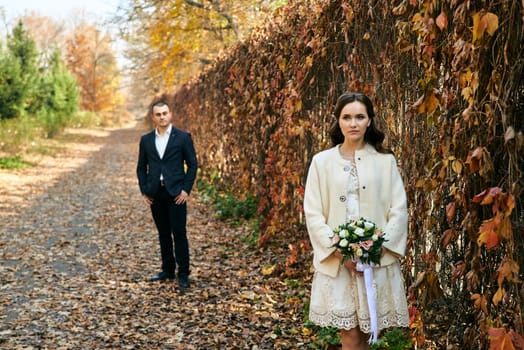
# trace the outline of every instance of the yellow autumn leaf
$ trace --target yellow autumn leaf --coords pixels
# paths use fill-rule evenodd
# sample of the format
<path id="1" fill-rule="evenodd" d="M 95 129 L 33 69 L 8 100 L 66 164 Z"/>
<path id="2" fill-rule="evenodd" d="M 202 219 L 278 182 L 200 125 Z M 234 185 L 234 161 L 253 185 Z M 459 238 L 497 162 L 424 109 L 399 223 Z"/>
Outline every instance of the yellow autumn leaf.
<path id="1" fill-rule="evenodd" d="M 421 14 L 418 12 L 416 13 L 415 13 L 411 20 L 411 21 L 415 23 L 417 22 L 421 22 L 423 18 Z"/>
<path id="2" fill-rule="evenodd" d="M 287 59 L 285 58 L 283 58 L 279 65 L 279 67 L 283 73 L 286 69 L 287 65 Z"/>
<path id="3" fill-rule="evenodd" d="M 473 94 L 471 87 L 466 87 L 462 89 L 461 94 L 463 97 L 465 101 L 469 102 L 472 98 L 472 92 Z"/>
<path id="4" fill-rule="evenodd" d="M 475 301 L 474 302 L 474 307 L 483 311 L 486 315 L 488 314 L 487 305 L 487 301 L 485 297 L 484 296 L 477 293 L 476 293 L 471 296 L 471 300 Z"/>
<path id="5" fill-rule="evenodd" d="M 493 297 L 493 299 L 492 300 L 494 305 L 498 305 L 498 304 L 502 299 L 505 293 L 505 289 L 501 287 L 499 287 L 499 288 Z"/>
<path id="6" fill-rule="evenodd" d="M 481 39 L 484 33 L 487 32 L 491 37 L 494 33 L 498 27 L 498 16 L 490 12 L 483 14 L 478 12 L 473 15 L 473 35 L 472 42 L 474 43 Z"/>
<path id="7" fill-rule="evenodd" d="M 508 240 L 512 239 L 513 235 L 512 227 L 511 222 L 508 216 L 504 216 L 504 217 L 501 222 L 499 228 L 501 238 Z"/>
<path id="8" fill-rule="evenodd" d="M 406 13 L 407 9 L 405 5 L 405 4 L 402 3 L 392 9 L 392 13 L 395 15 L 404 15 L 402 14 Z"/>
<path id="9" fill-rule="evenodd" d="M 439 101 L 438 99 L 433 92 L 429 92 L 431 93 L 426 94 L 423 99 L 421 104 L 419 105 L 417 109 L 419 113 L 423 113 L 430 114 L 434 112 L 438 106 L 439 105 Z"/>
<path id="10" fill-rule="evenodd" d="M 460 174 L 462 173 L 463 166 L 461 161 L 457 160 L 454 160 L 452 163 L 452 169 L 453 169 L 455 173 Z"/>
<path id="11" fill-rule="evenodd" d="M 265 276 L 271 275 L 275 270 L 276 269 L 276 265 L 272 264 L 274 265 L 267 265 L 262 268 L 262 274 Z"/>
<path id="12" fill-rule="evenodd" d="M 305 62 L 306 67 L 311 67 L 313 64 L 313 57 L 310 55 L 306 57 L 306 64 Z"/>
<path id="13" fill-rule="evenodd" d="M 492 13 L 488 12 L 482 18 L 483 21 L 485 21 L 486 29 L 487 33 L 491 36 L 492 36 L 498 27 L 499 23 L 498 16 Z"/>
<path id="14" fill-rule="evenodd" d="M 501 205 L 501 208 L 504 213 L 506 217 L 509 217 L 515 207 L 515 199 L 513 195 L 512 194 L 508 194 L 503 197 Z"/>
<path id="15" fill-rule="evenodd" d="M 481 16 L 479 12 L 478 12 L 473 15 L 473 30 L 472 32 L 473 36 L 472 41 L 474 43 L 480 38 L 481 38 L 485 30 L 485 29 L 482 25 L 481 20 Z"/>
<path id="16" fill-rule="evenodd" d="M 295 101 L 294 107 L 294 111 L 296 112 L 300 112 L 302 109 L 302 101 L 303 100 L 299 99 Z"/>
<path id="17" fill-rule="evenodd" d="M 466 70 L 463 74 L 461 74 L 459 78 L 459 82 L 461 87 L 465 87 L 468 86 L 472 79 L 472 75 L 473 75 L 470 69 Z"/>
<path id="18" fill-rule="evenodd" d="M 418 179 L 415 185 L 416 188 L 420 188 L 424 186 L 425 182 L 425 180 L 423 179 Z"/>

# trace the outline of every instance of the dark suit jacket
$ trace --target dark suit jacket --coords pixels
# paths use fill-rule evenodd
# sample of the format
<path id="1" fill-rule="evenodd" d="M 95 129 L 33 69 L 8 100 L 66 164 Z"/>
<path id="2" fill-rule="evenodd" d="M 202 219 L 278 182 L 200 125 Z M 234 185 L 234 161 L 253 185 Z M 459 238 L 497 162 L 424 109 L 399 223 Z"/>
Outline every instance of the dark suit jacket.
<path id="1" fill-rule="evenodd" d="M 172 128 L 163 158 L 161 159 L 156 148 L 155 141 L 155 130 L 142 136 L 140 141 L 138 162 L 137 167 L 137 175 L 141 193 L 153 199 L 160 186 L 160 174 L 162 174 L 167 191 L 174 197 L 178 195 L 183 190 L 189 194 L 196 178 L 197 166 L 196 154 L 191 136 L 190 134 L 181 130 L 172 127 Z"/>

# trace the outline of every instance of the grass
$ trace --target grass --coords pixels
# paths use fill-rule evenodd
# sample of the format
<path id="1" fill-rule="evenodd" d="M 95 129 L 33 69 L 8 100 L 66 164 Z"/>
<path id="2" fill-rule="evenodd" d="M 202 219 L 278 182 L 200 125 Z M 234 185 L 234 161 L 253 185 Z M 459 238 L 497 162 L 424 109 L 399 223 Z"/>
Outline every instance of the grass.
<path id="1" fill-rule="evenodd" d="M 31 164 L 24 161 L 23 160 L 21 156 L 17 155 L 17 156 L 0 157 L 0 169 L 22 169 L 27 167 L 31 165 Z"/>

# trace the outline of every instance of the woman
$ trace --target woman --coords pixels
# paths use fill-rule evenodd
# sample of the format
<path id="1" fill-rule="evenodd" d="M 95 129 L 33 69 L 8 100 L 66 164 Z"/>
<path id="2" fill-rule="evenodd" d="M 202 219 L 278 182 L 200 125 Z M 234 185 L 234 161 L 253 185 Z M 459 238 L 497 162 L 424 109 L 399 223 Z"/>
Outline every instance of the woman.
<path id="1" fill-rule="evenodd" d="M 363 275 L 357 269 L 354 261 L 348 260 L 342 265 L 342 255 L 332 245 L 329 234 L 339 225 L 361 217 L 374 222 L 385 232 L 386 241 L 383 246 L 381 263 L 372 269 L 376 298 L 376 319 L 378 323 L 378 331 L 391 327 L 408 327 L 409 319 L 404 283 L 398 258 L 405 253 L 407 234 L 407 206 L 405 189 L 393 155 L 383 147 L 384 134 L 375 126 L 373 106 L 369 98 L 361 93 L 345 93 L 339 97 L 334 113 L 336 120 L 331 130 L 332 147 L 315 155 L 310 166 L 305 189 L 304 206 L 307 227 L 314 253 L 313 263 L 315 270 L 312 284 L 309 319 L 318 326 L 332 326 L 341 329 L 342 349 L 369 349 L 368 339 L 371 328 L 371 318 Z"/>

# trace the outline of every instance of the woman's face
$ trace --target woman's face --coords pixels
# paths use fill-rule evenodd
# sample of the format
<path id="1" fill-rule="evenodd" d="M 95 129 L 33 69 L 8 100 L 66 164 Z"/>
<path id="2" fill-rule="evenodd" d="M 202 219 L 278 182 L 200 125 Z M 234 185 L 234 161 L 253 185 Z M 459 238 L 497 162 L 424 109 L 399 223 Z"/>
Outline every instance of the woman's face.
<path id="1" fill-rule="evenodd" d="M 364 136 L 367 129 L 371 125 L 371 120 L 368 115 L 365 105 L 358 101 L 347 103 L 342 109 L 338 120 L 340 128 L 344 137 L 344 142 L 360 144 L 364 143 Z"/>

